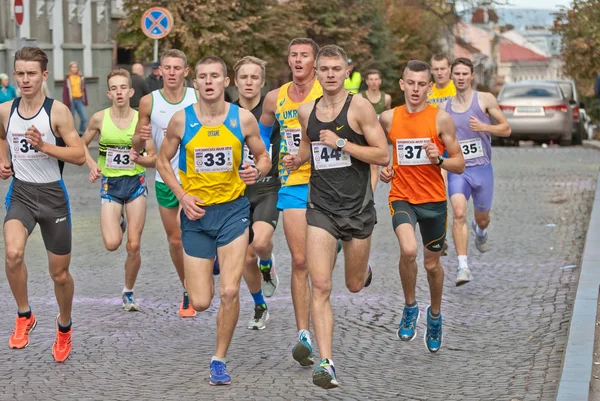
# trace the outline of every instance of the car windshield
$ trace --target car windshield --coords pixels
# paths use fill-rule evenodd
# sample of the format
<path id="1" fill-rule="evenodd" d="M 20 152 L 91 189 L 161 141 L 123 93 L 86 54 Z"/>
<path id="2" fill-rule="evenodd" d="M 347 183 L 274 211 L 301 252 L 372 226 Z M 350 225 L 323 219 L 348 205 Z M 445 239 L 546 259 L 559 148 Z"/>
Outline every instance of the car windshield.
<path id="1" fill-rule="evenodd" d="M 511 98 L 533 97 L 554 98 L 559 98 L 561 97 L 558 91 L 557 87 L 547 86 L 534 86 L 517 85 L 513 86 L 508 86 L 504 88 L 500 96 L 502 99 Z"/>

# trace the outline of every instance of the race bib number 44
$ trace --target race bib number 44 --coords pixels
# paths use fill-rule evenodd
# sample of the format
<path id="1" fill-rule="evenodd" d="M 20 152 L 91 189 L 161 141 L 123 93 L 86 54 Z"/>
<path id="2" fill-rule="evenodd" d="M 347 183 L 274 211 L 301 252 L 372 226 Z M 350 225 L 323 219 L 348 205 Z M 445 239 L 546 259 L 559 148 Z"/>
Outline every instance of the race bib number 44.
<path id="1" fill-rule="evenodd" d="M 12 133 L 12 153 L 15 159 L 43 159 L 48 158 L 48 155 L 44 153 L 34 149 L 33 145 L 27 142 L 26 138 L 25 133 Z M 42 134 L 42 139 L 45 140 L 45 134 Z"/>
<path id="2" fill-rule="evenodd" d="M 254 167 L 255 165 L 254 157 L 252 153 L 250 151 L 246 144 L 244 144 L 244 158 L 243 163 L 245 163 L 250 165 Z M 269 156 L 272 160 L 272 145 L 270 145 L 268 150 Z"/>
<path id="3" fill-rule="evenodd" d="M 465 160 L 475 159 L 476 158 L 483 157 L 484 155 L 481 138 L 474 138 L 474 139 L 459 141 L 460 146 Z"/>
<path id="4" fill-rule="evenodd" d="M 106 166 L 111 169 L 127 170 L 131 170 L 135 168 L 135 163 L 131 161 L 130 156 L 129 149 L 125 148 L 121 148 L 109 147 L 106 152 Z"/>
<path id="5" fill-rule="evenodd" d="M 301 141 L 301 128 L 284 128 L 284 134 L 287 146 L 287 150 L 288 154 L 294 155 L 298 155 L 299 148 Z"/>
<path id="6" fill-rule="evenodd" d="M 195 172 L 199 173 L 226 172 L 234 170 L 233 169 L 232 146 L 226 147 L 200 148 L 194 148 L 194 154 Z"/>
<path id="7" fill-rule="evenodd" d="M 431 141 L 427 138 L 419 138 L 417 139 L 396 139 L 396 152 L 398 165 L 422 165 L 431 164 L 426 154 L 426 150 L 422 147 Z"/>
<path id="8" fill-rule="evenodd" d="M 321 142 L 311 142 L 315 170 L 320 170 L 340 168 L 351 166 L 351 160 L 350 155 L 342 150 L 333 149 Z"/>

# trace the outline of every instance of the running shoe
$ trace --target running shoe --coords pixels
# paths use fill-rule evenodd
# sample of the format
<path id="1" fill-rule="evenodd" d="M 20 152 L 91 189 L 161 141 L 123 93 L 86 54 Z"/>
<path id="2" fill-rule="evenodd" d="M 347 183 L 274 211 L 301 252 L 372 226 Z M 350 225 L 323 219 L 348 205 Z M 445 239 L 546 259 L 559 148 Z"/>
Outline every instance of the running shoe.
<path id="1" fill-rule="evenodd" d="M 185 318 L 192 317 L 196 316 L 196 312 L 190 305 L 189 299 L 187 291 L 184 291 L 181 306 L 179 310 L 179 313 L 182 318 Z"/>
<path id="2" fill-rule="evenodd" d="M 455 283 L 457 287 L 468 283 L 473 280 L 470 270 L 467 266 L 463 268 L 458 268 L 457 271 L 457 275 Z"/>
<path id="3" fill-rule="evenodd" d="M 15 322 L 15 328 L 12 334 L 9 339 L 9 347 L 15 349 L 21 349 L 27 347 L 29 344 L 29 333 L 37 326 L 37 322 L 32 312 L 29 318 L 23 317 L 16 317 Z"/>
<path id="4" fill-rule="evenodd" d="M 264 305 L 256 305 L 254 310 L 254 314 L 253 318 L 249 322 L 248 328 L 254 330 L 262 330 L 266 328 L 266 322 L 270 317 L 269 313 Z"/>
<path id="5" fill-rule="evenodd" d="M 125 311 L 140 311 L 140 307 L 138 303 L 136 302 L 134 297 L 133 295 L 133 291 L 129 291 L 131 292 L 122 292 L 123 307 Z"/>
<path id="6" fill-rule="evenodd" d="M 427 348 L 430 352 L 437 352 L 441 346 L 443 337 L 442 328 L 442 318 L 441 313 L 437 320 L 432 320 L 430 313 L 430 306 L 428 306 L 426 310 L 427 318 L 427 329 L 424 337 L 424 341 Z"/>
<path id="7" fill-rule="evenodd" d="M 372 268 L 373 266 L 372 262 L 369 262 L 368 267 L 368 271 L 366 280 L 364 286 L 365 288 L 370 286 L 371 282 L 372 282 L 373 272 Z"/>
<path id="8" fill-rule="evenodd" d="M 306 334 L 302 334 L 299 339 L 297 344 L 293 347 L 292 354 L 294 359 L 302 366 L 309 366 L 314 364 L 314 357 L 311 344 L 308 341 Z"/>
<path id="9" fill-rule="evenodd" d="M 52 350 L 52 354 L 56 362 L 64 362 L 70 355 L 72 347 L 72 326 L 67 333 L 61 332 L 58 328 L 58 316 L 57 319 L 57 333 L 56 338 L 53 344 Z"/>
<path id="10" fill-rule="evenodd" d="M 275 269 L 275 259 L 273 254 L 271 254 L 270 263 L 265 263 L 259 260 L 259 268 L 262 275 L 261 289 L 265 297 L 269 298 L 273 296 L 276 292 L 278 288 L 279 284 L 279 279 Z"/>
<path id="11" fill-rule="evenodd" d="M 327 359 L 323 359 L 317 367 L 313 373 L 313 384 L 314 384 L 324 389 L 331 389 L 339 387 L 339 383 L 338 383 L 333 362 Z"/>
<path id="12" fill-rule="evenodd" d="M 124 215 L 124 210 L 121 211 L 120 222 L 120 226 L 123 233 L 125 233 L 127 226 L 127 222 Z"/>
<path id="13" fill-rule="evenodd" d="M 477 225 L 475 221 L 472 222 L 472 227 L 475 232 L 475 245 L 479 252 L 484 253 L 488 251 L 489 250 L 488 241 L 488 235 L 487 231 L 486 234 L 482 236 L 478 235 L 477 230 Z"/>
<path id="14" fill-rule="evenodd" d="M 342 244 L 342 242 L 339 238 L 337 241 L 337 253 L 339 254 L 342 250 L 343 249 Z"/>
<path id="15" fill-rule="evenodd" d="M 231 382 L 231 378 L 226 369 L 226 364 L 222 362 L 214 360 L 210 364 L 210 384 L 214 386 L 217 385 L 229 385 Z"/>
<path id="16" fill-rule="evenodd" d="M 215 257 L 215 260 L 213 266 L 213 275 L 215 275 L 215 276 L 220 274 L 220 265 L 217 257 Z"/>
<path id="17" fill-rule="evenodd" d="M 415 307 L 410 308 L 406 306 L 404 307 L 402 319 L 401 319 L 397 333 L 398 338 L 403 341 L 410 341 L 414 339 L 416 335 L 416 326 L 419 320 L 420 316 L 420 311 L 417 304 Z"/>

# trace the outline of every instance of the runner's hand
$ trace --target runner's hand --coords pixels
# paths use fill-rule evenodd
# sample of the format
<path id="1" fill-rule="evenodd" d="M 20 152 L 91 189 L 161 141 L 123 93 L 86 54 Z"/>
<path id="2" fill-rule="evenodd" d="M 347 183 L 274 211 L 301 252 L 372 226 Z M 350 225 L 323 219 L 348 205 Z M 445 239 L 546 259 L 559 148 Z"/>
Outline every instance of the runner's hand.
<path id="1" fill-rule="evenodd" d="M 3 180 L 7 179 L 13 175 L 13 171 L 11 169 L 11 164 L 9 163 L 5 164 L 0 164 L 0 179 L 4 179 Z"/>
<path id="2" fill-rule="evenodd" d="M 43 152 L 43 150 L 45 143 L 42 137 L 42 135 L 36 127 L 33 125 L 28 128 L 25 134 L 28 143 L 31 144 L 34 149 L 39 152 Z"/>
<path id="3" fill-rule="evenodd" d="M 282 160 L 284 169 L 288 171 L 292 171 L 296 170 L 300 167 L 301 163 L 301 159 L 296 155 L 291 155 L 289 154 L 284 156 Z"/>
<path id="4" fill-rule="evenodd" d="M 430 162 L 435 165 L 438 164 L 439 160 L 438 161 L 439 152 L 438 148 L 436 144 L 432 142 L 429 142 L 423 145 L 423 149 L 425 149 L 426 153 L 426 154 Z"/>
<path id="5" fill-rule="evenodd" d="M 205 210 L 200 207 L 201 201 L 200 199 L 194 196 L 185 193 L 179 201 L 182 208 L 184 212 L 189 219 L 193 221 L 197 220 L 204 216 Z"/>
<path id="6" fill-rule="evenodd" d="M 338 138 L 340 137 L 330 130 L 320 130 L 320 134 L 319 141 L 333 149 L 337 149 L 337 145 L 336 142 Z"/>
<path id="7" fill-rule="evenodd" d="M 258 170 L 254 167 L 247 163 L 243 163 L 241 167 L 243 168 L 239 171 L 239 175 L 242 180 L 247 184 L 245 185 L 251 185 L 255 183 L 258 175 Z"/>
<path id="8" fill-rule="evenodd" d="M 380 174 L 380 180 L 385 183 L 389 183 L 392 179 L 394 172 L 392 167 L 391 165 L 382 168 Z"/>
<path id="9" fill-rule="evenodd" d="M 469 122 L 469 127 L 472 131 L 477 132 L 487 131 L 486 126 L 485 124 L 484 124 L 476 118 L 472 116 L 471 115 Z"/>
<path id="10" fill-rule="evenodd" d="M 140 136 L 143 141 L 147 141 L 151 139 L 152 137 L 152 128 L 151 124 L 147 124 L 147 125 L 141 127 L 140 130 Z"/>
<path id="11" fill-rule="evenodd" d="M 138 152 L 132 147 L 129 152 L 130 157 L 130 161 L 132 162 L 136 162 L 139 157 L 140 157 L 140 153 Z"/>
<path id="12" fill-rule="evenodd" d="M 98 164 L 94 163 L 94 164 L 90 166 L 90 173 L 89 178 L 90 182 L 94 182 L 99 178 L 101 177 L 101 169 Z"/>

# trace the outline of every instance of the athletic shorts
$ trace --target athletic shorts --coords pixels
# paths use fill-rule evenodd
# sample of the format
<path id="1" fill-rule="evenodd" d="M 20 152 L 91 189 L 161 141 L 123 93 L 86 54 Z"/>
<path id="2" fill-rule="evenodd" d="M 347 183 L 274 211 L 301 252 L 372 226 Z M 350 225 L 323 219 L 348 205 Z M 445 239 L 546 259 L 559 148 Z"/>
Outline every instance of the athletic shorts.
<path id="1" fill-rule="evenodd" d="M 309 207 L 306 212 L 306 219 L 309 226 L 317 227 L 326 231 L 338 240 L 349 241 L 354 238 L 361 239 L 365 239 L 371 236 L 375 225 L 377 222 L 376 212 L 373 203 L 354 217 L 345 217 L 337 216 L 318 208 L 313 207 Z"/>
<path id="2" fill-rule="evenodd" d="M 447 227 L 447 201 L 418 204 L 410 204 L 409 202 L 401 200 L 395 200 L 390 203 L 390 209 L 392 216 L 392 220 L 394 231 L 401 224 L 410 224 L 414 227 L 418 222 L 420 230 L 423 244 L 428 250 L 436 252 L 441 251 L 445 240 Z"/>
<path id="3" fill-rule="evenodd" d="M 179 202 L 174 193 L 171 191 L 167 185 L 159 181 L 155 181 L 155 187 L 156 197 L 159 205 L 165 208 L 171 209 L 179 207 Z"/>
<path id="4" fill-rule="evenodd" d="M 148 193 L 145 173 L 133 176 L 111 177 L 102 177 L 101 182 L 101 187 L 100 191 L 101 203 L 112 203 L 127 204 L 141 196 L 147 196 Z"/>
<path id="5" fill-rule="evenodd" d="M 494 187 L 494 177 L 492 164 L 466 167 L 464 173 L 459 175 L 458 174 L 448 173 L 448 189 L 450 198 L 455 194 L 463 194 L 468 201 L 472 194 L 475 211 L 485 212 L 490 210 L 492 206 Z"/>
<path id="6" fill-rule="evenodd" d="M 223 247 L 242 235 L 250 225 L 250 205 L 248 200 L 244 195 L 234 200 L 226 203 L 203 207 L 205 211 L 205 215 L 199 219 L 193 221 L 188 219 L 183 210 L 180 213 L 181 226 L 183 247 L 186 254 L 193 257 L 205 259 L 211 259 L 215 257 L 217 253 L 217 248 Z"/>
<path id="7" fill-rule="evenodd" d="M 13 179 L 6 196 L 6 210 L 5 223 L 11 220 L 18 220 L 24 225 L 30 236 L 37 224 L 39 224 L 43 240 L 47 251 L 57 255 L 66 255 L 71 252 L 72 232 L 69 199 L 63 180 L 43 184 L 29 183 Z"/>
<path id="8" fill-rule="evenodd" d="M 279 217 L 279 211 L 277 208 L 279 186 L 275 186 L 265 187 L 254 184 L 246 188 L 245 196 L 248 198 L 250 205 L 250 217 L 251 225 L 258 221 L 265 222 L 272 225 L 275 230 Z"/>
<path id="9" fill-rule="evenodd" d="M 278 193 L 277 210 L 296 209 L 307 209 L 308 191 L 308 184 L 300 184 L 302 185 L 286 186 L 282 186 Z"/>

